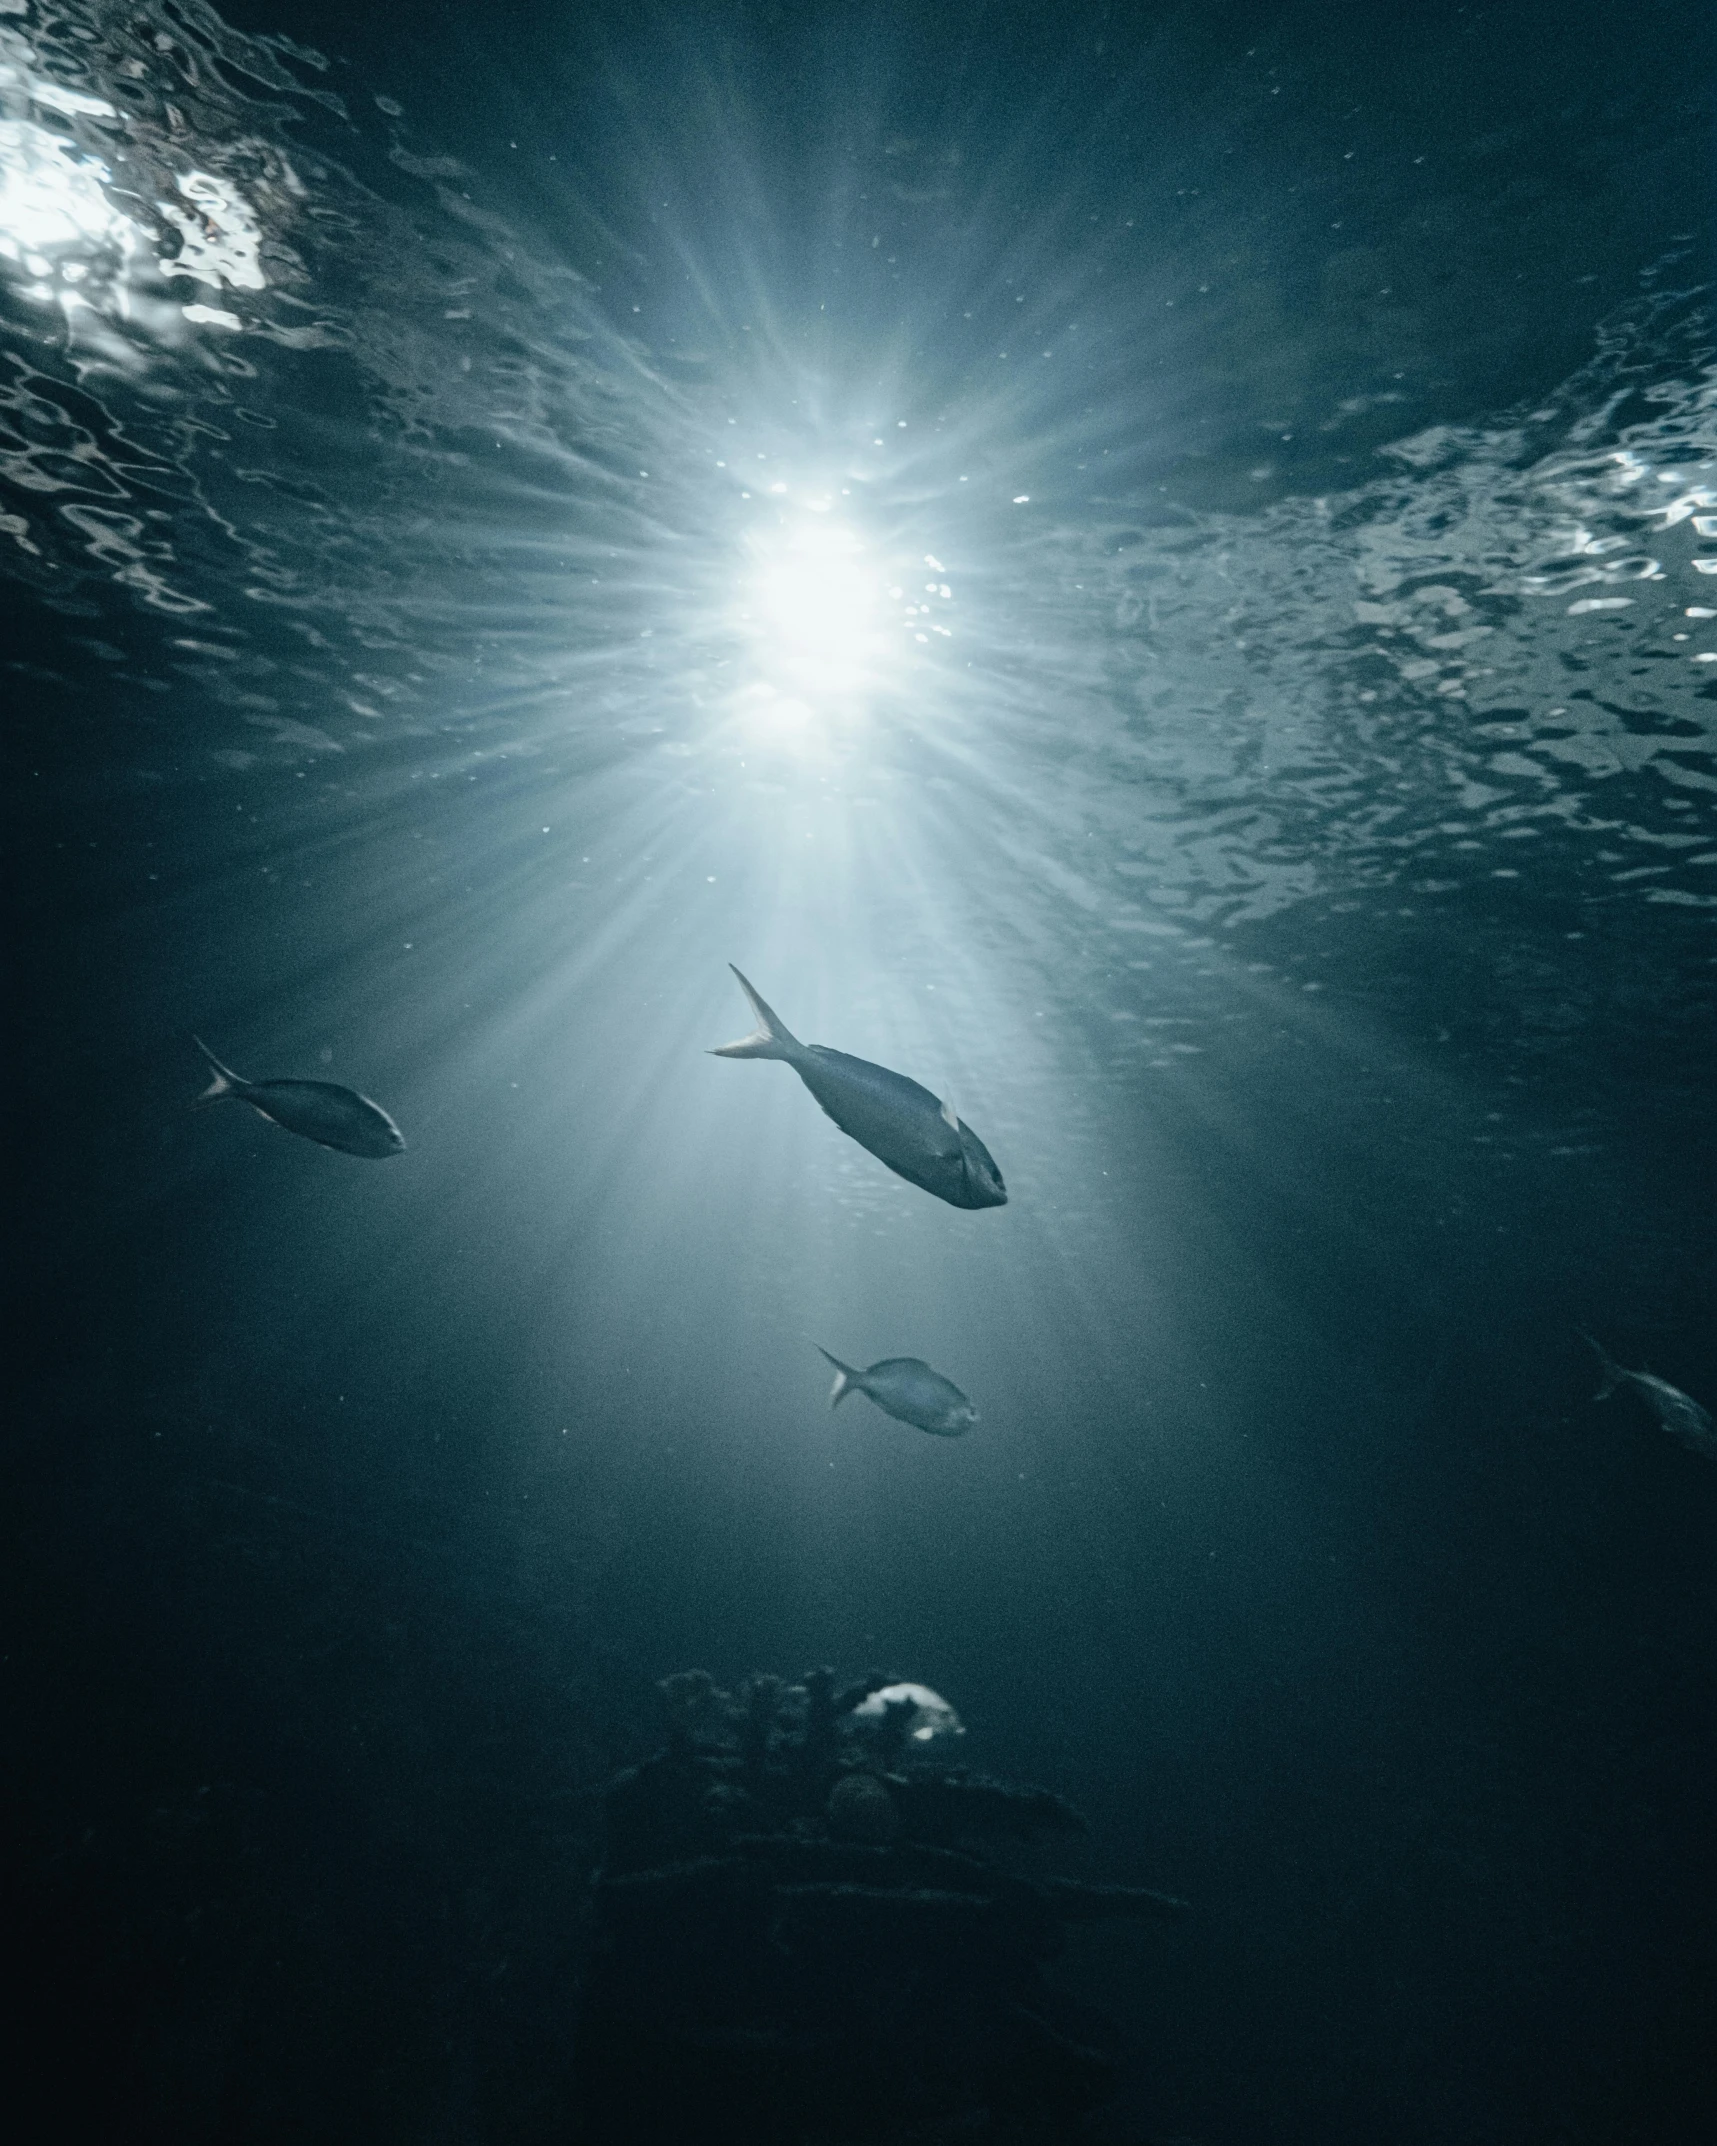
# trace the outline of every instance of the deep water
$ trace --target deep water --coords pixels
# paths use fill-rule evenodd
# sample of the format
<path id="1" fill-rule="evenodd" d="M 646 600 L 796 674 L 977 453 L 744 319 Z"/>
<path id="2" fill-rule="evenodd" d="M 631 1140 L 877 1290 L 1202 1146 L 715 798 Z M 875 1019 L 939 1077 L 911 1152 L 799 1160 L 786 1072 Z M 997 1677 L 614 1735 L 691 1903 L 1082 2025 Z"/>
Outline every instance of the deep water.
<path id="1" fill-rule="evenodd" d="M 1078 1928 L 1052 1979 L 1120 2030 L 1120 2093 L 1085 2137 L 1204 2146 L 1666 2146 L 1717 2137 L 1717 1458 L 1669 1438 L 1633 1389 L 1597 1404 L 1596 1340 L 1717 1409 L 1717 427 L 1711 383 L 1713 19 L 1705 6 L 980 5 L 444 4 L 383 15 L 293 0 L 0 0 L 0 688 L 6 756 L 13 1216 L 4 1665 L 17 2103 L 55 2111 L 44 2138 L 534 2143 L 576 2135 L 573 2035 L 607 1780 L 660 1743 L 659 1678 L 881 1669 L 934 1686 L 965 1721 L 964 1764 L 1068 1798 L 1091 1831 L 1040 1866 L 1180 1895 L 1182 1920 Z M 913 1075 L 977 1131 L 1007 1178 L 1006 1206 L 961 1212 L 845 1140 L 786 1066 L 706 1056 L 751 1027 L 733 961 L 801 1036 Z M 346 1083 L 397 1118 L 406 1152 L 369 1162 L 297 1139 L 237 1102 L 199 1111 L 197 1034 L 242 1074 Z M 849 1363 L 922 1356 L 980 1409 L 970 1436 L 934 1438 L 829 1389 L 816 1343 Z"/>

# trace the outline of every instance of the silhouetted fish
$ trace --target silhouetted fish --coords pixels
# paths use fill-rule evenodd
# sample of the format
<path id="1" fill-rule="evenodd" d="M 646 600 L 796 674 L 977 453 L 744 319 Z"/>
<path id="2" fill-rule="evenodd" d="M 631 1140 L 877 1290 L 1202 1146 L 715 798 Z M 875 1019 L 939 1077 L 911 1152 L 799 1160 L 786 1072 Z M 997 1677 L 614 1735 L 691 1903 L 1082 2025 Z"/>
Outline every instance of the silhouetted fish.
<path id="1" fill-rule="evenodd" d="M 831 1392 L 831 1409 L 851 1391 L 861 1392 L 892 1417 L 938 1436 L 960 1437 L 978 1421 L 978 1410 L 959 1389 L 918 1358 L 885 1359 L 862 1371 L 849 1366 L 816 1345 L 838 1374 Z"/>
<path id="2" fill-rule="evenodd" d="M 728 1057 L 781 1059 L 792 1066 L 827 1115 L 847 1134 L 901 1176 L 954 1206 L 973 1210 L 1007 1203 L 1002 1175 L 981 1140 L 943 1103 L 918 1083 L 878 1065 L 820 1046 L 800 1044 L 741 974 L 733 969 L 761 1024 L 752 1035 L 710 1053 Z"/>
<path id="3" fill-rule="evenodd" d="M 1685 1445 L 1717 1461 L 1717 1428 L 1710 1414 L 1687 1394 L 1652 1373 L 1627 1369 L 1619 1365 L 1595 1339 L 1581 1330 L 1582 1336 L 1598 1357 L 1604 1378 L 1594 1400 L 1605 1400 L 1619 1385 L 1630 1385 L 1647 1403 L 1661 1427 Z"/>
<path id="4" fill-rule="evenodd" d="M 404 1137 L 385 1109 L 355 1091 L 332 1083 L 290 1079 L 248 1082 L 223 1065 L 199 1038 L 193 1037 L 213 1072 L 212 1084 L 195 1100 L 199 1106 L 231 1097 L 246 1103 L 283 1128 L 327 1147 L 366 1159 L 385 1159 L 404 1150 Z"/>

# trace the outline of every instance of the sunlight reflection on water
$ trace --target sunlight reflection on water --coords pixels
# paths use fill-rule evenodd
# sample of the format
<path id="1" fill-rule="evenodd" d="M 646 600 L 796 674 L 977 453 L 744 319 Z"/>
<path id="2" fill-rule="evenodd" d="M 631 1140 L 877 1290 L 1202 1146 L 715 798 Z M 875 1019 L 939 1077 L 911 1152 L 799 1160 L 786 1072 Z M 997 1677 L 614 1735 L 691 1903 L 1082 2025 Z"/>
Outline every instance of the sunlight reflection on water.
<path id="1" fill-rule="evenodd" d="M 166 176 L 117 142 L 140 145 L 146 130 L 117 104 L 55 81 L 32 66 L 33 52 L 15 32 L 0 31 L 0 260 L 24 298 L 57 303 L 75 333 L 78 314 L 104 314 L 170 335 L 180 320 L 238 330 L 238 315 L 200 301 L 174 309 L 161 302 L 164 285 L 177 277 L 189 278 L 212 291 L 265 289 L 259 220 L 235 183 L 202 169 L 174 170 L 167 182 L 180 199 L 149 199 L 138 189 Z M 57 114 L 61 124 L 80 123 L 110 138 L 97 148 L 39 122 L 34 113 Z M 95 349 L 118 356 L 124 347 L 91 322 L 84 334 Z M 152 147 L 172 161 L 183 155 L 156 142 Z"/>
<path id="2" fill-rule="evenodd" d="M 1671 294 L 1649 295 L 1606 327 L 1593 361 L 1552 396 L 1478 424 L 1431 426 L 1383 446 L 1340 493 L 1282 496 L 1247 513 L 1176 506 L 1101 459 L 1134 419 L 1118 399 L 1063 406 L 1043 381 L 976 385 L 939 409 L 904 370 L 843 391 L 831 360 L 813 367 L 783 324 L 790 294 L 735 327 L 716 277 L 695 351 L 654 345 L 583 275 L 480 203 L 475 174 L 412 148 L 389 99 L 387 167 L 419 188 L 405 208 L 355 175 L 371 147 L 307 54 L 237 35 L 199 6 L 77 42 L 3 32 L 8 265 L 34 295 L 4 329 L 17 363 L 0 396 L 13 505 L 0 522 L 12 571 L 54 602 L 111 581 L 159 611 L 206 613 L 152 690 L 187 681 L 235 727 L 198 742 L 222 767 L 313 768 L 415 737 L 420 771 L 455 779 L 472 749 L 652 756 L 669 794 L 710 795 L 724 782 L 842 783 L 856 801 L 887 780 L 938 786 L 1058 924 L 1125 952 L 1132 934 L 1233 929 L 1315 896 L 1365 887 L 1428 897 L 1483 875 L 1533 878 L 1533 846 L 1631 899 L 1709 907 L 1714 731 L 1704 665 L 1717 655 L 1700 587 L 1717 459 L 1704 332 Z M 233 60 L 297 115 L 291 156 L 273 139 L 281 114 L 225 88 L 212 58 Z"/>

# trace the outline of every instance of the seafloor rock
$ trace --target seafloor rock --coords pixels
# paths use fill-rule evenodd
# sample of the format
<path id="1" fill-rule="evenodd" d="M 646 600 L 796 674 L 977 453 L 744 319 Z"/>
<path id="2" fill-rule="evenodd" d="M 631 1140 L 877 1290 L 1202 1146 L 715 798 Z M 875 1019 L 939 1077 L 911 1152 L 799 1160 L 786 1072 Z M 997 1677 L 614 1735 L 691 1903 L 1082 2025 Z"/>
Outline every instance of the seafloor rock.
<path id="1" fill-rule="evenodd" d="M 684 2146 L 742 2140 L 753 2146 L 974 2139 L 1067 2140 L 1114 2089 L 1116 2030 L 1103 2016 L 1058 1994 L 1041 1972 L 1070 1921 L 1179 1914 L 1185 1904 L 1145 1889 L 1018 1876 L 996 1862 L 993 1845 L 1083 1832 L 1077 1813 L 1053 1794 L 914 1763 L 886 1736 L 844 1734 L 851 1711 L 889 1681 L 879 1675 L 838 1693 L 829 1671 L 811 1671 L 797 1687 L 758 1677 L 732 1698 L 699 1671 L 666 1679 L 667 1747 L 613 1782 L 607 1796 L 608 1858 L 592 1882 L 597 1940 L 582 1997 L 576 2050 L 583 2135 L 591 2146 Z"/>

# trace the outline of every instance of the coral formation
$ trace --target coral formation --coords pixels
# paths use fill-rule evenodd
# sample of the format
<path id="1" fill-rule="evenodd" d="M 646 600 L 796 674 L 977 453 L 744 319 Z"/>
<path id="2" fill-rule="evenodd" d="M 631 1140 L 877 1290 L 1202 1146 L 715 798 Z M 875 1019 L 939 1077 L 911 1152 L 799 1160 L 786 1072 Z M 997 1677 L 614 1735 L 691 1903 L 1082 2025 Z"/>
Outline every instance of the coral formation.
<path id="1" fill-rule="evenodd" d="M 607 1794 L 608 1859 L 592 1881 L 597 1940 L 583 1995 L 577 2049 L 585 2136 L 592 2144 L 740 2140 L 760 2146 L 984 2137 L 1047 2141 L 1077 2137 L 1081 2119 L 1114 2091 L 1116 2033 L 1104 2017 L 1058 1994 L 1042 1972 L 1070 1921 L 1180 1914 L 1185 1903 L 1142 1888 L 1019 1875 L 1000 1860 L 1004 1846 L 1084 1833 L 1078 1814 L 1058 1796 L 924 1763 L 905 1741 L 916 1705 L 889 1705 L 855 1729 L 851 1716 L 892 1682 L 878 1673 L 842 1690 L 823 1668 L 793 1686 L 758 1675 L 732 1696 L 696 1670 L 663 1680 L 668 1742 L 658 1754 L 614 1780 Z"/>

